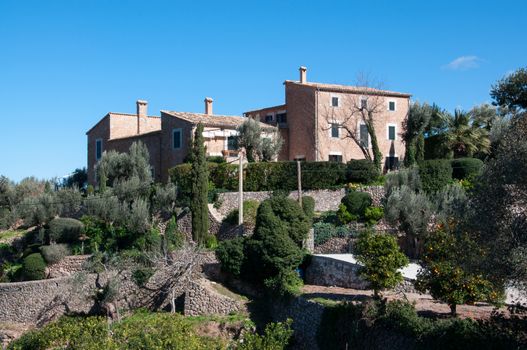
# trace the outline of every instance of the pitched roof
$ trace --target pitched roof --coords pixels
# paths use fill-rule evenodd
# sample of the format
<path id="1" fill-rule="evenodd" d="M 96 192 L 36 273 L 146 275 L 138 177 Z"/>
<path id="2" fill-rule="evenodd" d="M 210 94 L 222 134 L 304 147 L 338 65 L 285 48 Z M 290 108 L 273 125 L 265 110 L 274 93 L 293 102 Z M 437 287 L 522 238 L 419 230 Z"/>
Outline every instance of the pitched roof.
<path id="1" fill-rule="evenodd" d="M 213 127 L 236 128 L 249 119 L 245 117 L 235 116 L 212 115 L 197 113 L 184 112 L 170 111 L 161 111 L 161 112 L 174 117 L 187 121 L 193 124 L 201 123 L 205 126 Z M 274 128 L 273 126 L 258 121 L 258 122 L 262 128 Z"/>
<path id="2" fill-rule="evenodd" d="M 108 112 L 104 117 L 100 119 L 97 123 L 86 132 L 86 134 L 88 134 L 98 125 L 104 120 L 108 117 L 118 116 L 131 117 L 137 118 L 137 114 L 133 114 L 116 112 Z M 158 116 L 146 116 L 149 118 L 156 118 L 160 119 L 160 117 Z"/>
<path id="3" fill-rule="evenodd" d="M 305 86 L 315 88 L 320 90 L 336 92 L 347 92 L 361 94 L 378 95 L 398 97 L 403 97 L 408 98 L 412 96 L 411 94 L 392 91 L 386 90 L 377 89 L 368 87 L 364 87 L 344 85 L 332 84 L 319 83 L 311 82 L 301 83 L 297 81 L 286 80 L 283 84 L 289 84 L 301 86 Z"/>

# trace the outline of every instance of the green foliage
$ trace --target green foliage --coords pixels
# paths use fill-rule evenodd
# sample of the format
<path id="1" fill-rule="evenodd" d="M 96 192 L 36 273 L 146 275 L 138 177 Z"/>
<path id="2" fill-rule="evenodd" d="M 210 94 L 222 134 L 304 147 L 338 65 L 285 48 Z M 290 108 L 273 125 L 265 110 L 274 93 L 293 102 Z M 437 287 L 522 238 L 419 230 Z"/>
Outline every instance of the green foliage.
<path id="1" fill-rule="evenodd" d="M 221 243 L 216 253 L 222 264 L 222 268 L 236 276 L 240 276 L 246 280 L 260 285 L 264 285 L 272 292 L 278 295 L 290 294 L 296 291 L 301 281 L 294 271 L 302 262 L 305 253 L 300 249 L 310 227 L 310 221 L 296 201 L 283 196 L 273 196 L 260 204 L 257 214 L 255 231 L 253 236 L 244 239 L 240 238 Z"/>
<path id="2" fill-rule="evenodd" d="M 437 107 L 428 105 L 427 103 L 420 104 L 419 102 L 411 103 L 408 116 L 404 122 L 403 128 L 404 130 L 403 136 L 405 143 L 406 150 L 404 163 L 406 167 L 414 165 L 415 163 L 424 159 L 424 132 L 427 125 L 429 124 L 433 114 L 437 112 Z"/>
<path id="3" fill-rule="evenodd" d="M 302 199 L 302 208 L 306 216 L 311 220 L 313 219 L 315 210 L 315 200 L 313 197 L 309 196 L 303 196 Z"/>
<path id="4" fill-rule="evenodd" d="M 241 237 L 239 237 L 229 240 L 222 241 L 219 245 L 215 252 L 216 256 L 220 262 L 222 270 L 226 271 L 230 273 L 236 277 L 240 277 L 245 258 L 244 251 L 244 247 L 245 239 Z"/>
<path id="5" fill-rule="evenodd" d="M 346 211 L 354 217 L 361 219 L 363 219 L 365 214 L 366 209 L 372 205 L 372 199 L 370 195 L 365 192 L 356 191 L 352 191 L 342 198 L 341 203 L 345 207 Z M 339 209 L 340 212 L 340 206 Z"/>
<path id="6" fill-rule="evenodd" d="M 212 250 L 213 250 L 217 249 L 218 245 L 218 241 L 215 235 L 210 234 L 208 235 L 207 235 L 204 241 L 204 244 L 205 248 Z"/>
<path id="7" fill-rule="evenodd" d="M 74 170 L 72 174 L 68 176 L 64 182 L 64 186 L 71 188 L 76 188 L 81 189 L 85 187 L 87 182 L 87 171 L 85 167 L 83 168 L 78 168 Z"/>
<path id="8" fill-rule="evenodd" d="M 287 348 L 293 334 L 293 330 L 291 329 L 292 321 L 293 320 L 289 319 L 285 322 L 281 322 L 268 324 L 266 327 L 263 335 L 259 335 L 255 333 L 248 333 L 244 338 L 242 343 L 236 348 L 240 350 L 281 350 Z"/>
<path id="9" fill-rule="evenodd" d="M 69 218 L 54 218 L 49 224 L 49 238 L 51 242 L 62 243 L 75 243 L 85 232 L 84 224 L 80 221 L 75 219 Z"/>
<path id="10" fill-rule="evenodd" d="M 38 280 L 43 279 L 47 276 L 45 276 L 46 263 L 40 253 L 32 253 L 24 258 L 22 264 L 22 275 L 25 280 Z"/>
<path id="11" fill-rule="evenodd" d="M 283 145 L 283 141 L 278 132 L 274 131 L 271 138 L 263 136 L 266 131 L 271 133 L 271 129 L 267 130 L 262 129 L 259 122 L 250 118 L 237 128 L 238 133 L 237 142 L 238 148 L 245 148 L 248 161 L 252 163 L 256 161 L 271 161 L 278 155 Z"/>
<path id="12" fill-rule="evenodd" d="M 480 275 L 471 274 L 462 266 L 461 262 L 462 258 L 466 252 L 474 249 L 467 237 L 456 237 L 452 234 L 442 230 L 439 230 L 427 238 L 425 245 L 423 260 L 424 268 L 419 271 L 416 286 L 419 291 L 430 293 L 434 299 L 440 300 L 446 302 L 451 308 L 452 314 L 456 315 L 456 305 L 469 303 L 471 304 L 477 301 L 484 301 L 497 303 L 502 295 L 493 288 L 492 284 Z"/>
<path id="13" fill-rule="evenodd" d="M 483 167 L 483 163 L 480 159 L 474 158 L 459 158 L 457 159 L 451 159 L 451 165 L 453 170 L 452 177 L 459 180 L 466 179 L 472 179 L 479 175 Z"/>
<path id="14" fill-rule="evenodd" d="M 376 295 L 384 289 L 394 287 L 403 280 L 402 274 L 397 270 L 409 264 L 409 262 L 406 256 L 401 252 L 394 236 L 386 234 L 375 234 L 367 231 L 360 234 L 355 246 L 355 256 L 358 262 L 363 264 L 359 272 L 370 284 Z"/>
<path id="15" fill-rule="evenodd" d="M 97 182 L 100 187 L 113 186 L 117 181 L 122 182 L 134 177 L 138 178 L 140 182 L 150 184 L 152 180 L 148 149 L 144 143 L 140 141 L 133 143 L 130 147 L 128 152 L 124 153 L 119 153 L 115 151 L 104 152 L 101 158 L 97 164 L 96 170 Z"/>
<path id="16" fill-rule="evenodd" d="M 154 272 L 154 270 L 150 267 L 140 267 L 133 271 L 132 276 L 133 279 L 137 286 L 141 287 L 145 286 L 149 279 L 153 276 Z"/>
<path id="17" fill-rule="evenodd" d="M 432 160 L 427 160 L 419 163 L 419 174 L 421 181 L 423 190 L 427 193 L 431 194 L 440 190 L 452 181 L 452 167 L 449 161 L 445 159 L 434 159 Z"/>
<path id="18" fill-rule="evenodd" d="M 208 163 L 214 163 L 221 164 L 226 163 L 226 161 L 224 157 L 222 156 L 209 156 L 205 158 Z"/>
<path id="19" fill-rule="evenodd" d="M 177 350 L 192 350 L 219 349 L 225 347 L 222 340 L 198 336 L 194 328 L 195 322 L 178 314 L 137 312 L 119 322 L 115 322 L 109 325 L 105 317 L 64 317 L 57 321 L 47 325 L 42 328 L 30 331 L 9 345 L 9 350 L 21 350 L 61 348 L 68 349 L 99 349 L 118 350 L 122 349 L 137 350 L 143 349 L 160 350 L 170 349 Z"/>
<path id="20" fill-rule="evenodd" d="M 400 231 L 404 232 L 406 241 L 409 246 L 406 252 L 413 257 L 418 257 L 421 250 L 421 240 L 425 237 L 428 232 L 428 226 L 433 213 L 433 206 L 425 194 L 415 192 L 407 186 L 404 185 L 399 188 L 395 188 L 387 199 L 385 207 L 385 217 L 388 223 L 398 227 Z"/>
<path id="21" fill-rule="evenodd" d="M 374 225 L 378 223 L 384 216 L 384 208 L 382 207 L 371 206 L 367 208 L 366 208 L 365 212 L 364 217 L 366 221 L 369 225 Z"/>
<path id="22" fill-rule="evenodd" d="M 419 176 L 419 171 L 417 167 L 413 167 L 402 169 L 396 172 L 392 172 L 386 175 L 386 179 L 384 187 L 385 191 L 385 197 L 388 198 L 391 194 L 393 190 L 401 187 L 404 185 L 414 192 L 419 192 L 421 189 L 421 180 Z"/>
<path id="23" fill-rule="evenodd" d="M 402 348 L 410 350 L 437 350 L 446 349 L 473 350 L 516 349 L 521 348 L 527 334 L 521 325 L 524 320 L 508 320 L 501 317 L 494 317 L 488 320 L 475 321 L 471 319 L 435 319 L 418 315 L 413 305 L 404 301 L 378 301 L 362 303 L 342 303 L 331 306 L 325 308 L 317 335 L 317 341 L 320 348 L 335 349 L 343 349 L 347 347 L 351 349 L 386 348 L 387 340 L 397 348 Z"/>
<path id="24" fill-rule="evenodd" d="M 352 235 L 352 233 L 347 226 L 335 226 L 334 224 L 326 222 L 318 222 L 313 225 L 315 245 L 319 245 L 323 244 L 332 238 L 336 237 L 340 238 L 344 238 Z"/>
<path id="25" fill-rule="evenodd" d="M 42 246 L 40 249 L 42 255 L 47 264 L 54 264 L 59 262 L 65 257 L 70 254 L 70 248 L 65 244 L 52 244 L 48 246 Z"/>
<path id="26" fill-rule="evenodd" d="M 176 217 L 172 216 L 167 225 L 163 239 L 164 249 L 167 252 L 171 252 L 178 249 L 182 247 L 185 241 L 185 237 L 183 233 L 179 232 Z"/>
<path id="27" fill-rule="evenodd" d="M 378 167 L 371 161 L 366 159 L 362 159 L 358 160 L 350 160 L 347 165 L 346 176 L 346 180 L 349 182 L 365 183 L 369 183 L 375 181 L 380 175 L 380 171 Z"/>
<path id="28" fill-rule="evenodd" d="M 338 208 L 337 215 L 339 222 L 343 224 L 347 224 L 351 222 L 359 220 L 359 216 L 350 213 L 345 205 L 341 203 Z"/>
<path id="29" fill-rule="evenodd" d="M 505 106 L 512 110 L 523 109 L 523 110 L 527 109 L 527 68 L 520 68 L 513 73 L 506 76 L 493 85 L 490 95 L 495 100 L 494 104 L 500 106 Z"/>
<path id="30" fill-rule="evenodd" d="M 258 201 L 252 200 L 245 200 L 243 203 L 243 218 L 244 224 L 249 226 L 254 227 L 256 220 L 257 211 L 260 204 Z M 228 223 L 232 225 L 237 225 L 239 220 L 239 210 L 236 208 L 229 212 L 223 221 Z"/>
<path id="31" fill-rule="evenodd" d="M 513 281 L 521 285 L 527 281 L 527 244 L 525 233 L 527 229 L 527 213 L 519 208 L 524 208 L 527 201 L 527 141 L 527 115 L 511 120 L 511 126 L 505 131 L 499 144 L 493 156 L 487 160 L 482 174 L 478 179 L 471 200 L 471 210 L 467 219 L 467 230 L 483 252 L 478 261 L 479 268 L 494 281 L 505 282 Z"/>
<path id="32" fill-rule="evenodd" d="M 205 149 L 203 134 L 203 124 L 200 123 L 196 128 L 191 153 L 191 196 L 190 209 L 192 213 L 192 234 L 194 241 L 202 245 L 208 234 L 209 225 L 208 208 L 208 169 L 206 160 Z"/>

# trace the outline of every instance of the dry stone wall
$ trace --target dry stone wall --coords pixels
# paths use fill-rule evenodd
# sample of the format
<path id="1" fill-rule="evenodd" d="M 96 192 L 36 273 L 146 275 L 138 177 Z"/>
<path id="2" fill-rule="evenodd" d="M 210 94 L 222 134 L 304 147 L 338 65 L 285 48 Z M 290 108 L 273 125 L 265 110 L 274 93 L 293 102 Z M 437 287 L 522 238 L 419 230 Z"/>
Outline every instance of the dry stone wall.
<path id="1" fill-rule="evenodd" d="M 75 273 L 83 270 L 84 266 L 90 255 L 76 255 L 72 256 L 67 256 L 63 259 L 57 263 L 48 266 L 48 278 L 56 278 L 69 276 Z"/>
<path id="2" fill-rule="evenodd" d="M 228 314 L 241 311 L 244 307 L 242 303 L 227 296 L 221 294 L 214 290 L 211 282 L 205 279 L 201 279 L 191 283 L 185 293 L 184 300 L 184 315 L 194 316 L 201 315 L 228 315 Z"/>
<path id="3" fill-rule="evenodd" d="M 337 190 L 315 190 L 305 191 L 301 194 L 304 196 L 312 196 L 315 200 L 315 211 L 321 212 L 330 211 L 337 211 L 342 198 L 346 195 L 345 189 L 341 189 Z M 226 216 L 230 212 L 238 207 L 238 192 L 226 192 L 219 194 L 218 201 L 220 204 L 218 211 L 222 216 Z M 369 193 L 372 196 L 373 204 L 377 206 L 381 205 L 385 192 L 383 186 L 361 186 L 356 190 Z M 270 197 L 271 192 L 244 192 L 244 200 L 253 200 L 261 202 Z M 298 192 L 294 191 L 289 194 L 289 198 L 298 199 Z"/>
<path id="4" fill-rule="evenodd" d="M 335 286 L 347 288 L 362 289 L 367 289 L 368 283 L 358 276 L 359 265 L 345 262 L 340 260 L 313 255 L 309 266 L 306 270 L 306 283 L 312 285 L 331 286 Z"/>

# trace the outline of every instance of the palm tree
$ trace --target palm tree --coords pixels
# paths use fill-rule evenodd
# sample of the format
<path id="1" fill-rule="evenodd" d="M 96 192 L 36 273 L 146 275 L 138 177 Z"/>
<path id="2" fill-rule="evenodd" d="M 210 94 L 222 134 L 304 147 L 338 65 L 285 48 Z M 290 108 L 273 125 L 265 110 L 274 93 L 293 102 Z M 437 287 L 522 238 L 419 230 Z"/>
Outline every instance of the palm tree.
<path id="1" fill-rule="evenodd" d="M 486 154 L 488 153 L 490 146 L 490 142 L 488 132 L 485 128 L 480 127 L 477 123 L 475 124 L 471 117 L 471 114 L 460 110 L 455 110 L 455 113 L 453 117 L 447 115 L 446 119 L 448 127 L 444 135 L 444 143 L 447 149 L 453 153 L 454 158 L 472 156 L 477 153 Z"/>

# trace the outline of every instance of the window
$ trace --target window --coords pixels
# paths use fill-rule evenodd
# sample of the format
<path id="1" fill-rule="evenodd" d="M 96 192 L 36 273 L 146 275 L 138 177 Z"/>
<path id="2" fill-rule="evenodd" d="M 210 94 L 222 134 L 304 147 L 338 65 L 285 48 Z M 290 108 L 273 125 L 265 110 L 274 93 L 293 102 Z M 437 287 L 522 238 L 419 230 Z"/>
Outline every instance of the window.
<path id="1" fill-rule="evenodd" d="M 368 148 L 369 146 L 369 135 L 367 127 L 365 124 L 361 124 L 360 127 L 360 133 L 359 138 L 360 136 L 360 142 L 363 147 Z"/>
<path id="2" fill-rule="evenodd" d="M 287 122 L 287 113 L 279 113 L 276 115 L 277 123 L 282 124 L 286 124 Z"/>
<path id="3" fill-rule="evenodd" d="M 388 128 L 388 140 L 396 140 L 396 127 L 393 125 L 389 125 Z"/>
<path id="4" fill-rule="evenodd" d="M 95 153 L 96 161 L 100 160 L 102 156 L 102 139 L 97 139 L 96 142 L 96 146 Z"/>
<path id="5" fill-rule="evenodd" d="M 342 155 L 330 154 L 328 160 L 331 162 L 335 162 L 342 163 L 343 158 Z"/>
<path id="6" fill-rule="evenodd" d="M 335 123 L 332 123 L 331 126 L 331 137 L 334 138 L 339 138 L 339 124 Z"/>
<path id="7" fill-rule="evenodd" d="M 182 145 L 182 129 L 178 128 L 173 130 L 173 149 L 181 149 Z"/>
<path id="8" fill-rule="evenodd" d="M 389 111 L 395 111 L 396 109 L 396 105 L 395 101 L 389 101 L 389 105 L 388 107 Z"/>
<path id="9" fill-rule="evenodd" d="M 367 99 L 363 98 L 361 100 L 361 109 L 367 109 Z"/>
<path id="10" fill-rule="evenodd" d="M 227 149 L 231 151 L 234 151 L 238 149 L 238 141 L 236 136 L 229 136 L 227 139 Z"/>
<path id="11" fill-rule="evenodd" d="M 337 97 L 332 97 L 332 101 L 331 103 L 332 107 L 338 107 L 339 105 L 339 98 Z"/>
<path id="12" fill-rule="evenodd" d="M 270 115 L 266 115 L 265 120 L 266 123 L 271 123 L 273 120 L 273 116 L 271 113 Z"/>

